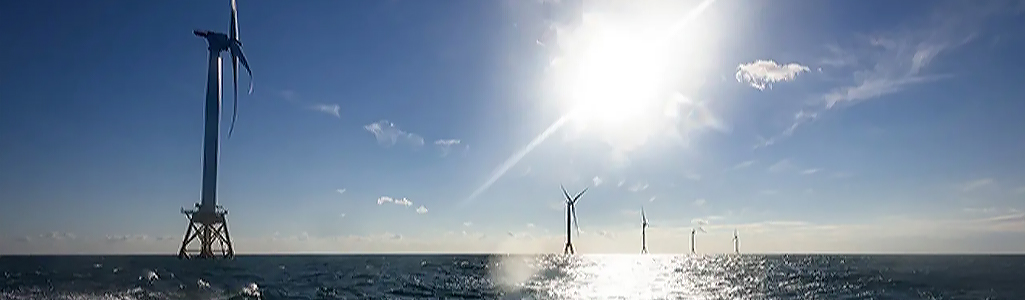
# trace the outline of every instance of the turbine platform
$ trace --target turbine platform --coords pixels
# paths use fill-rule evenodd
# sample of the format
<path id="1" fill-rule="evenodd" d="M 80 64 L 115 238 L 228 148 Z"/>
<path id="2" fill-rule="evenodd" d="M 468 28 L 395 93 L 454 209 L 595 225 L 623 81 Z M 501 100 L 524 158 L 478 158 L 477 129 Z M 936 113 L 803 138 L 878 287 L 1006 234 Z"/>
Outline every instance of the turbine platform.
<path id="1" fill-rule="evenodd" d="M 190 259 L 194 258 L 203 259 L 219 259 L 217 258 L 229 259 L 234 257 L 233 247 L 228 230 L 226 219 L 227 211 L 221 207 L 212 210 L 208 209 L 203 209 L 197 204 L 197 210 L 189 210 L 181 209 L 181 213 L 185 215 L 188 219 L 188 226 L 178 256 L 179 259 Z M 190 244 L 194 244 L 194 241 L 199 243 L 199 249 L 189 249 Z"/>

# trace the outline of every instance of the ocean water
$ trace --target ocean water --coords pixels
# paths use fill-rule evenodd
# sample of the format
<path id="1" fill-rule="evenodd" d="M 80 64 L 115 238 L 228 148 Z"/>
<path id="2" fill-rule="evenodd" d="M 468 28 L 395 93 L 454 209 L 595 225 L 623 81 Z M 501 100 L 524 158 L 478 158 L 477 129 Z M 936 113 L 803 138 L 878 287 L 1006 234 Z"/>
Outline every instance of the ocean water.
<path id="1" fill-rule="evenodd" d="M 228 261 L 181 261 L 169 256 L 0 256 L 0 299 L 617 299 L 1002 299 L 1025 300 L 1025 256 L 923 256 L 755 255 L 682 256 L 654 255 L 550 255 L 528 256 L 504 255 L 270 255 L 264 256 L 240 256 Z"/>

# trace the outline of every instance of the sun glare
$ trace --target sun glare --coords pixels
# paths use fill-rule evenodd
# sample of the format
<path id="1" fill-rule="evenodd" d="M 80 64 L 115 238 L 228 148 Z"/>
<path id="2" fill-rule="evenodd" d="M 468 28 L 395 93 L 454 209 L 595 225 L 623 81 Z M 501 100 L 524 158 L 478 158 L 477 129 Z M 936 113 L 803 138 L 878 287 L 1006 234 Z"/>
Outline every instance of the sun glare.
<path id="1" fill-rule="evenodd" d="M 624 122 L 642 116 L 644 111 L 650 109 L 660 94 L 663 79 L 662 69 L 666 62 L 663 48 L 657 39 L 647 38 L 643 34 L 603 25 L 591 32 L 576 59 L 576 66 L 571 85 L 572 112 L 575 118 L 591 123 L 596 121 L 609 125 L 620 125 Z"/>

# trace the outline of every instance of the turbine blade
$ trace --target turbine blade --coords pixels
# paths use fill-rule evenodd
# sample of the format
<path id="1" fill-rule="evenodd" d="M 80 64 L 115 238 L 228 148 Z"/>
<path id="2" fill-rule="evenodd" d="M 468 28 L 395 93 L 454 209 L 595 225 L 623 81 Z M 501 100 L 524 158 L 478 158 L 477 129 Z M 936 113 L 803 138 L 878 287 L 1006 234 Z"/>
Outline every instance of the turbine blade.
<path id="1" fill-rule="evenodd" d="M 230 29 L 229 34 L 230 40 L 239 40 L 239 35 L 237 21 L 237 8 L 235 0 L 231 0 L 231 12 Z"/>
<path id="2" fill-rule="evenodd" d="M 642 222 L 645 224 L 647 224 L 647 222 L 643 206 L 642 207 L 641 212 Z"/>
<path id="3" fill-rule="evenodd" d="M 573 222 L 576 228 L 579 237 L 580 233 L 580 230 L 578 220 L 578 218 L 575 212 L 575 206 L 571 206 L 571 211 L 573 218 Z"/>
<path id="4" fill-rule="evenodd" d="M 563 185 L 560 185 L 560 187 L 562 190 L 565 196 L 567 201 L 571 201 L 571 197 L 568 193 L 566 189 L 565 189 Z"/>
<path id="5" fill-rule="evenodd" d="M 231 46 L 229 47 L 232 58 L 233 68 L 233 79 L 234 89 L 233 93 L 234 95 L 232 121 L 229 130 L 228 138 L 231 137 L 235 123 L 237 119 L 237 100 L 238 96 L 237 87 L 237 79 L 238 75 L 237 68 L 237 63 L 240 62 L 247 72 L 250 78 L 250 86 L 249 93 L 252 92 L 253 83 L 251 70 L 240 44 L 237 40 L 232 42 Z"/>
<path id="6" fill-rule="evenodd" d="M 238 71 L 238 61 L 235 57 L 234 52 L 234 47 L 231 47 L 232 57 L 231 61 L 232 63 L 232 71 L 233 93 L 233 108 L 232 121 L 231 125 L 229 129 L 228 138 L 230 138 L 233 132 L 233 128 L 237 117 L 237 103 L 238 95 L 237 91 Z M 234 25 L 234 23 L 231 24 Z"/>
<path id="7" fill-rule="evenodd" d="M 699 227 L 696 228 L 703 233 L 707 233 L 707 232 L 704 228 L 699 226 Z"/>
<path id="8" fill-rule="evenodd" d="M 585 187 L 585 188 L 572 199 L 572 203 L 576 204 L 575 203 L 579 200 L 579 198 L 589 189 Z"/>

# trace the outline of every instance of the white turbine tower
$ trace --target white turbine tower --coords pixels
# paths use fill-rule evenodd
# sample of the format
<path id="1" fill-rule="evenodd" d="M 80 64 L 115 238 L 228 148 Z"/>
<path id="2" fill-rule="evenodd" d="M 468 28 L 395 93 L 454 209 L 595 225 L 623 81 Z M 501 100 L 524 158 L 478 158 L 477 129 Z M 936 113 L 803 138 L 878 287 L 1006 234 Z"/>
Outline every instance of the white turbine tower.
<path id="1" fill-rule="evenodd" d="M 189 224 L 177 257 L 182 258 L 191 258 L 191 254 L 197 254 L 197 258 L 216 258 L 213 246 L 216 242 L 220 247 L 220 257 L 227 258 L 233 257 L 234 253 L 225 218 L 227 211 L 217 204 L 216 196 L 217 172 L 219 149 L 221 102 L 221 52 L 230 52 L 232 63 L 234 96 L 232 121 L 228 136 L 232 133 L 237 114 L 237 96 L 238 63 L 244 66 L 250 77 L 250 94 L 252 90 L 252 73 L 242 50 L 242 44 L 238 38 L 237 14 L 235 1 L 231 0 L 231 11 L 230 30 L 228 34 L 209 31 L 195 30 L 194 34 L 208 40 L 209 63 L 205 109 L 205 132 L 204 141 L 201 203 L 195 204 L 196 210 L 186 210 L 182 208 L 181 212 L 187 216 Z M 199 249 L 187 249 L 188 245 L 198 238 L 200 245 Z"/>
<path id="2" fill-rule="evenodd" d="M 707 232 L 700 226 L 696 226 L 698 227 L 692 228 L 691 237 L 691 253 L 694 254 L 696 253 L 695 245 L 695 241 L 696 231 L 700 231 L 704 233 Z"/>
<path id="3" fill-rule="evenodd" d="M 564 250 L 564 254 L 575 254 L 575 252 L 572 243 L 572 225 L 576 226 L 578 235 L 579 237 L 579 226 L 575 212 L 575 206 L 580 197 L 588 190 L 585 188 L 575 196 L 571 197 L 564 187 L 560 185 L 566 199 L 567 209 L 567 241 Z"/>
<path id="4" fill-rule="evenodd" d="M 738 254 L 739 256 L 739 238 L 738 231 L 735 229 L 733 241 L 734 241 L 735 254 Z"/>

